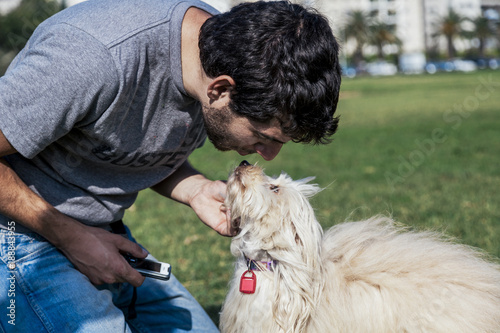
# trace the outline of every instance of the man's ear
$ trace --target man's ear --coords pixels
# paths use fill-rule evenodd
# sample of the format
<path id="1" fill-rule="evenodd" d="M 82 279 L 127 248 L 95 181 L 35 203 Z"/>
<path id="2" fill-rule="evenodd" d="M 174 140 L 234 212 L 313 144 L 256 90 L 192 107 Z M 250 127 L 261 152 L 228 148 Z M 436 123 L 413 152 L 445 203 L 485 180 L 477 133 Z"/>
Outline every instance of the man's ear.
<path id="1" fill-rule="evenodd" d="M 210 99 L 210 103 L 227 98 L 229 102 L 231 92 L 235 86 L 235 81 L 230 76 L 226 75 L 222 75 L 213 79 L 207 88 L 207 95 Z"/>

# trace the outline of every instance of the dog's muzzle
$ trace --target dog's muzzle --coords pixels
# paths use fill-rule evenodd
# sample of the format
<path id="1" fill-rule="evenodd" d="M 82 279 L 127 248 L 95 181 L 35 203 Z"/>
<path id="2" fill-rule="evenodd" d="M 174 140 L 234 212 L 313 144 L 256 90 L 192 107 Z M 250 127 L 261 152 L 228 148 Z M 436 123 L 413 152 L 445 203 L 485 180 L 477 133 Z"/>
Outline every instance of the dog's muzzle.
<path id="1" fill-rule="evenodd" d="M 246 168 L 253 166 L 248 161 L 244 160 L 239 164 L 239 166 L 235 168 L 233 172 L 235 177 L 236 177 L 238 180 L 241 175 L 241 171 Z"/>

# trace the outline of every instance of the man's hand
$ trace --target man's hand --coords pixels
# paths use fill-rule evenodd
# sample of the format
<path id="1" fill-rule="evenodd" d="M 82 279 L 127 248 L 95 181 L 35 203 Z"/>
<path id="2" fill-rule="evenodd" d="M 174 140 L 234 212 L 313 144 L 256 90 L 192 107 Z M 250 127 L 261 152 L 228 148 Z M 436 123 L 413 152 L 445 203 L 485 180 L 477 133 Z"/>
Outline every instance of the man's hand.
<path id="1" fill-rule="evenodd" d="M 233 236 L 237 233 L 231 226 L 229 214 L 224 205 L 224 201 L 226 194 L 226 184 L 222 181 L 213 181 L 209 180 L 196 170 L 186 161 L 175 173 L 160 183 L 152 187 L 152 189 L 165 196 L 190 206 L 204 223 L 222 235 L 227 236 Z"/>
<path id="2" fill-rule="evenodd" d="M 224 201 L 226 193 L 226 184 L 221 181 L 208 181 L 201 183 L 197 189 L 193 191 L 189 204 L 198 216 L 200 220 L 220 234 L 226 236 L 235 236 L 235 230 L 231 228 L 229 213 L 224 205 Z"/>
<path id="3" fill-rule="evenodd" d="M 140 246 L 129 240 L 101 229 L 87 226 L 63 214 L 28 188 L 5 160 L 0 158 L 0 184 L 2 184 L 2 191 L 0 191 L 0 213 L 11 218 L 41 235 L 63 252 L 79 271 L 86 275 L 92 283 L 97 284 L 120 282 L 128 282 L 135 286 L 141 285 L 145 278 L 127 263 L 120 253 L 128 253 L 139 258 L 143 258 L 147 256 Z M 2 141 L 3 135 L 0 134 L 0 154 L 9 152 L 8 143 Z"/>
<path id="4" fill-rule="evenodd" d="M 64 241 L 58 247 L 80 272 L 87 276 L 92 283 L 98 285 L 106 283 L 127 282 L 134 286 L 138 287 L 143 283 L 145 278 L 138 272 L 129 265 L 122 255 L 122 253 L 128 253 L 137 258 L 145 258 L 148 253 L 138 245 L 122 236 L 114 234 L 102 229 L 79 224 L 73 231 L 72 236 L 66 237 Z"/>

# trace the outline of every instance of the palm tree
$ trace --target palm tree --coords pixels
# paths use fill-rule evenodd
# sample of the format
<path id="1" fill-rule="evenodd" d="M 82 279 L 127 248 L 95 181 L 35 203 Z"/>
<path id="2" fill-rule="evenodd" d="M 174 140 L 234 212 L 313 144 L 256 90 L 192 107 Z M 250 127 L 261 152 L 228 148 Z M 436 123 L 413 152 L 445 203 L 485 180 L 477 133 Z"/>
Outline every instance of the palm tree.
<path id="1" fill-rule="evenodd" d="M 13 51 L 17 52 L 22 49 L 37 26 L 44 20 L 61 10 L 60 4 L 54 0 L 22 0 L 18 6 L 7 14 L 0 16 L 0 49 L 6 51 Z"/>
<path id="2" fill-rule="evenodd" d="M 346 41 L 350 39 L 354 39 L 356 43 L 356 48 L 353 55 L 353 59 L 355 64 L 359 64 L 363 59 L 363 47 L 368 43 L 370 34 L 370 27 L 372 19 L 369 14 L 359 10 L 350 11 L 347 15 L 348 19 L 346 24 L 343 29 L 343 35 Z"/>
<path id="3" fill-rule="evenodd" d="M 379 21 L 375 21 L 370 27 L 370 33 L 369 40 L 370 44 L 377 46 L 379 60 L 384 58 L 383 48 L 384 46 L 390 44 L 395 44 L 399 45 L 402 43 L 396 35 L 396 26 Z"/>
<path id="4" fill-rule="evenodd" d="M 479 41 L 478 52 L 479 57 L 484 57 L 485 53 L 485 49 L 486 39 L 497 36 L 497 30 L 490 20 L 482 16 L 480 16 L 472 20 L 472 22 L 474 25 L 474 29 L 472 32 L 472 36 L 478 38 Z"/>
<path id="5" fill-rule="evenodd" d="M 462 36 L 464 32 L 462 29 L 462 23 L 464 19 L 461 15 L 456 12 L 450 7 L 448 14 L 440 19 L 437 23 L 437 27 L 435 36 L 443 36 L 446 38 L 447 42 L 448 57 L 451 58 L 455 57 L 456 51 L 454 44 L 454 39 L 459 36 Z"/>

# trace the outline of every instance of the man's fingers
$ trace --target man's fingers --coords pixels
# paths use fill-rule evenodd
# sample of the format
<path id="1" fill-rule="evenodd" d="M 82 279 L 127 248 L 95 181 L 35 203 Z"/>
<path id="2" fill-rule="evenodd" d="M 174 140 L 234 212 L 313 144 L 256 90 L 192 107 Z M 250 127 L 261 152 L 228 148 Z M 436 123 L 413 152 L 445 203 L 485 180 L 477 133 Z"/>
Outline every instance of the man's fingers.
<path id="1" fill-rule="evenodd" d="M 81 233 L 81 237 L 77 239 L 78 241 L 68 243 L 65 247 L 59 248 L 81 273 L 87 276 L 92 283 L 97 285 L 114 283 L 119 282 L 128 282 L 135 286 L 141 285 L 144 281 L 144 277 L 128 263 L 122 255 L 126 253 L 139 258 L 145 258 L 148 253 L 137 244 L 124 237 L 109 232 L 99 228 L 84 226 L 84 232 Z"/>
<path id="2" fill-rule="evenodd" d="M 122 270 L 119 272 L 117 272 L 123 281 L 123 282 L 127 282 L 136 287 L 140 286 L 144 282 L 145 278 L 136 270 L 130 265 L 124 257 L 122 257 L 122 261 L 124 265 Z M 116 247 L 117 246 L 121 253 L 125 253 L 137 258 L 147 258 L 148 252 L 139 245 L 123 237 L 117 241 Z"/>
<path id="3" fill-rule="evenodd" d="M 144 282 L 145 278 L 144 276 L 143 276 L 128 263 L 124 257 L 123 260 L 125 263 L 125 268 L 121 275 L 122 275 L 123 281 L 129 283 L 135 287 L 139 287 Z"/>
<path id="4" fill-rule="evenodd" d="M 134 257 L 139 258 L 146 258 L 148 254 L 148 252 L 139 245 L 123 237 L 120 237 L 122 238 L 118 240 L 116 245 L 121 252 L 129 254 Z"/>

